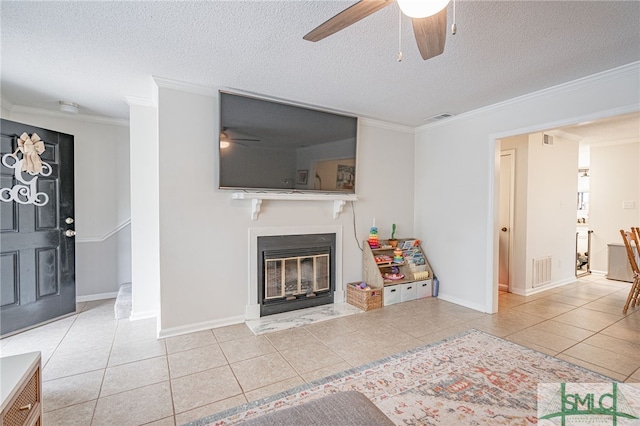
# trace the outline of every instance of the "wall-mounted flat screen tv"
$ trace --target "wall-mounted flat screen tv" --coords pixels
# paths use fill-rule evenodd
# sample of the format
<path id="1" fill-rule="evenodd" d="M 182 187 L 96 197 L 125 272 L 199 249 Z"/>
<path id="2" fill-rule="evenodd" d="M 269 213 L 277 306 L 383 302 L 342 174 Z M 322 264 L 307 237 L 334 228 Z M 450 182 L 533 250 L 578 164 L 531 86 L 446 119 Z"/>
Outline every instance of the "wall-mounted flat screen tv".
<path id="1" fill-rule="evenodd" d="M 259 191 L 302 192 L 330 192 L 355 193 L 356 148 L 358 120 L 354 117 L 281 102 L 224 91 L 219 91 L 219 189 L 242 189 Z"/>

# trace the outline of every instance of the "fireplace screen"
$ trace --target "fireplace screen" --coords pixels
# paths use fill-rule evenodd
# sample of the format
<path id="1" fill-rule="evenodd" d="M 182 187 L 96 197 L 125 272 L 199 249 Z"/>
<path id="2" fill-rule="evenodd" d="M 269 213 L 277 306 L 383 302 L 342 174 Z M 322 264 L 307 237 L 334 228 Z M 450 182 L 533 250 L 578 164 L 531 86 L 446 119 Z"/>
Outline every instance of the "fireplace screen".
<path id="1" fill-rule="evenodd" d="M 298 234 L 290 235 L 258 236 L 258 252 L 257 279 L 258 289 L 257 300 L 260 304 L 260 315 L 264 316 L 333 303 L 335 286 L 336 240 L 336 234 Z"/>
<path id="2" fill-rule="evenodd" d="M 288 298 L 294 299 L 297 296 L 305 295 L 312 298 L 317 292 L 328 291 L 330 287 L 329 254 L 319 254 L 302 256 L 265 259 L 265 300 Z"/>

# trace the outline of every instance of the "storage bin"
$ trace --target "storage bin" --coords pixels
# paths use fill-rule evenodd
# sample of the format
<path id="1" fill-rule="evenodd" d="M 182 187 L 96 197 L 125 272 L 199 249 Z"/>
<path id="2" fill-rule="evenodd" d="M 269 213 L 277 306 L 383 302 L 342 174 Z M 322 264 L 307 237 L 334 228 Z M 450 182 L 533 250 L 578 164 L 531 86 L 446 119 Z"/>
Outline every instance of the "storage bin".
<path id="1" fill-rule="evenodd" d="M 348 303 L 365 311 L 382 307 L 382 293 L 381 289 L 373 287 L 368 290 L 361 289 L 357 287 L 358 283 L 349 283 L 347 286 L 347 301 Z"/>
<path id="2" fill-rule="evenodd" d="M 415 281 L 414 283 L 410 283 L 404 284 L 401 285 L 401 300 L 399 301 L 403 302 L 407 301 L 414 300 L 417 298 L 417 287 Z"/>
<path id="3" fill-rule="evenodd" d="M 401 301 L 401 288 L 399 285 L 397 285 L 384 287 L 384 295 L 383 300 L 384 306 L 392 305 Z"/>
<path id="4" fill-rule="evenodd" d="M 420 281 L 415 283 L 415 284 L 417 288 L 417 297 L 418 299 L 432 296 L 432 280 L 426 280 L 424 281 Z"/>

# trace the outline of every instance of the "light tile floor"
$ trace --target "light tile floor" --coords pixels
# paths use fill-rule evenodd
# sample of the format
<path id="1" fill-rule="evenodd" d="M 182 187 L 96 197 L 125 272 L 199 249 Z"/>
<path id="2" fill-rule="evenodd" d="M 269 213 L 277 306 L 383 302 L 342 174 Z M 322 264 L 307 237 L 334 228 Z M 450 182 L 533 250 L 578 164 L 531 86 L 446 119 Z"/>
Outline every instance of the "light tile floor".
<path id="1" fill-rule="evenodd" d="M 527 297 L 501 293 L 499 314 L 488 315 L 434 298 L 409 302 L 291 329 L 256 336 L 243 324 L 159 340 L 155 339 L 155 320 L 114 320 L 114 299 L 78 304 L 79 314 L 0 340 L 1 356 L 37 350 L 43 354 L 44 425 L 169 425 L 182 424 L 373 360 L 439 340 L 473 327 L 604 374 L 620 381 L 640 382 L 640 308 L 635 308 L 623 316 L 621 312 L 630 284 L 606 280 L 601 276 L 589 276 L 574 283 Z"/>

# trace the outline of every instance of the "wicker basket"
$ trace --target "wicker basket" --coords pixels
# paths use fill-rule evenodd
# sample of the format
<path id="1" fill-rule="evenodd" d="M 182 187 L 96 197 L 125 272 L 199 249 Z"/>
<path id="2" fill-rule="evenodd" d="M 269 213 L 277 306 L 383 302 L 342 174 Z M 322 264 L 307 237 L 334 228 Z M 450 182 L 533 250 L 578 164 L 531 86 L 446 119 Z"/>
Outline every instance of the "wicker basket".
<path id="1" fill-rule="evenodd" d="M 352 305 L 357 307 L 365 311 L 382 307 L 382 289 L 373 287 L 369 290 L 364 290 L 357 287 L 358 283 L 349 283 L 347 286 L 347 302 Z"/>
<path id="2" fill-rule="evenodd" d="M 417 272 L 413 272 L 414 280 L 424 280 L 428 279 L 430 275 L 429 271 L 415 271 Z"/>

